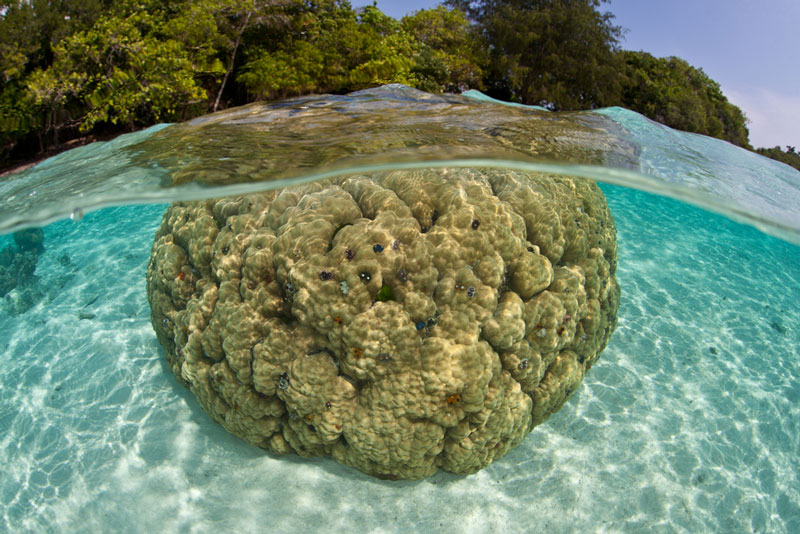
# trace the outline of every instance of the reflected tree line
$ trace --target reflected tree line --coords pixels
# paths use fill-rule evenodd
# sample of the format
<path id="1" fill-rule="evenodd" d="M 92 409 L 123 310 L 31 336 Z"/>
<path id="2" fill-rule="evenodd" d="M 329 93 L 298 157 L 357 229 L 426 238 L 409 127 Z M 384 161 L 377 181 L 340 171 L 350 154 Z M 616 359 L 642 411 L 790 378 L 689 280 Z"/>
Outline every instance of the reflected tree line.
<path id="1" fill-rule="evenodd" d="M 83 142 L 158 123 L 181 120 L 257 100 L 270 100 L 311 93 L 344 93 L 388 83 L 402 83 L 430 92 L 456 92 L 476 88 L 496 98 L 560 110 L 580 110 L 619 105 L 677 129 L 706 134 L 751 149 L 744 113 L 726 99 L 717 82 L 679 57 L 658 58 L 647 53 L 621 49 L 622 28 L 613 24 L 613 14 L 601 12 L 601 0 L 447 0 L 443 6 L 416 12 L 397 21 L 373 6 L 355 9 L 345 0 L 0 0 L 0 165 L 5 166 Z M 800 155 L 777 147 L 758 151 L 800 168 Z"/>

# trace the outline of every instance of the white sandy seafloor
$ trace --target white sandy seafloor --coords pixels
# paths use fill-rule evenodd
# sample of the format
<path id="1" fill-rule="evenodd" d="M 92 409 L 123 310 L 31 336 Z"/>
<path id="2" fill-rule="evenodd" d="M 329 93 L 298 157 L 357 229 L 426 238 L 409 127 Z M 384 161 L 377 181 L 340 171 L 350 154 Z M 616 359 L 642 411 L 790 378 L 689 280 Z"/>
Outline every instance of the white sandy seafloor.
<path id="1" fill-rule="evenodd" d="M 800 337 L 800 248 L 680 203 L 608 186 L 609 200 L 619 228 L 619 279 L 623 289 L 619 325 L 610 344 L 575 395 L 561 411 L 531 433 L 520 447 L 475 476 L 461 477 L 443 473 L 419 482 L 394 482 L 375 479 L 326 459 L 271 456 L 234 438 L 209 420 L 162 365 L 162 352 L 150 327 L 144 280 L 151 243 L 163 206 L 125 207 L 89 214 L 80 223 L 60 222 L 44 229 L 46 250 L 36 269 L 47 298 L 26 313 L 14 317 L 0 311 L 0 532 L 125 532 L 134 533 L 287 532 L 630 532 L 800 532 Z"/>

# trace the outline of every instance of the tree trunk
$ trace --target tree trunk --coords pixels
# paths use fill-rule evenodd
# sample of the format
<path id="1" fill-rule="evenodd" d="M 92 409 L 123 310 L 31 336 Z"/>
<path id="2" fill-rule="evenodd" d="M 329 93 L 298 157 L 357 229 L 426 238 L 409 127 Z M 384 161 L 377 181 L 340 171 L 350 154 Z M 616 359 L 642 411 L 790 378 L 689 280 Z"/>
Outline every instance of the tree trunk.
<path id="1" fill-rule="evenodd" d="M 243 34 L 249 23 L 253 11 L 248 12 L 242 25 L 238 32 L 230 57 L 229 64 L 227 68 L 213 106 L 212 112 L 217 111 L 220 100 L 228 79 L 234 67 L 235 56 Z"/>

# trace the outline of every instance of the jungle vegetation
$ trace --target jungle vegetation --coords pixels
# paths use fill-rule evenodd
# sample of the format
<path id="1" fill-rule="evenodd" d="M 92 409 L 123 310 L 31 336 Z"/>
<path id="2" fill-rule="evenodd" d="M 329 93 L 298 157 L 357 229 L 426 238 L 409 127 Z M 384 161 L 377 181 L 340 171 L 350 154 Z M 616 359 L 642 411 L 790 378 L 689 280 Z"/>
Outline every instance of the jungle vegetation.
<path id="1" fill-rule="evenodd" d="M 600 12 L 601 0 L 447 0 L 443 6 L 416 12 L 397 21 L 373 6 L 355 9 L 345 0 L 0 0 L 0 168 L 81 142 L 112 135 L 161 122 L 180 121 L 220 109 L 253 101 L 314 93 L 342 93 L 388 83 L 402 83 L 430 92 L 459 92 L 473 87 L 497 98 L 560 110 L 575 110 L 617 105 L 631 109 L 672 127 L 717 137 L 750 149 L 745 114 L 727 100 L 717 84 L 701 70 L 678 58 L 657 58 L 647 53 L 621 50 L 622 29 L 613 24 L 613 15 Z M 776 149 L 758 149 L 763 155 L 796 162 L 797 155 Z"/>

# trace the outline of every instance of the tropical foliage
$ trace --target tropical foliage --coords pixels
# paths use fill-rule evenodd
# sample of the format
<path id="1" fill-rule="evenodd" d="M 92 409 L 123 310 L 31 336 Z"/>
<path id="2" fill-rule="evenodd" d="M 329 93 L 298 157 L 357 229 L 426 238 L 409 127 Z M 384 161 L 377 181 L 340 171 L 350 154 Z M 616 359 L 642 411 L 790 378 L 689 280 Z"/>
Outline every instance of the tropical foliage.
<path id="1" fill-rule="evenodd" d="M 123 18 L 101 17 L 91 29 L 78 32 L 62 40 L 53 47 L 53 61 L 47 69 L 36 69 L 28 76 L 27 87 L 35 105 L 46 113 L 46 129 L 58 129 L 66 124 L 59 120 L 69 110 L 68 114 L 81 131 L 87 131 L 102 123 L 134 125 L 175 119 L 177 110 L 186 102 L 207 97 L 205 91 L 197 84 L 188 55 L 181 43 L 172 39 L 157 39 L 149 27 L 147 17 L 136 14 Z"/>
<path id="2" fill-rule="evenodd" d="M 343 92 L 389 83 L 415 84 L 417 80 L 412 74 L 414 44 L 409 35 L 401 30 L 400 23 L 371 5 L 357 14 L 347 3 L 331 1 L 302 3 L 293 7 L 290 25 L 280 33 L 278 42 L 253 43 L 246 53 L 246 59 L 236 80 L 242 84 L 251 98 L 268 99 L 311 92 Z"/>
<path id="3" fill-rule="evenodd" d="M 745 117 L 741 110 L 729 102 L 722 92 L 718 83 L 709 78 L 703 71 L 692 66 L 680 58 L 657 58 L 645 52 L 633 52 L 625 51 L 620 54 L 626 65 L 621 102 L 623 106 L 636 111 L 676 129 L 705 134 L 724 139 L 743 147 L 749 146 Z"/>
<path id="4" fill-rule="evenodd" d="M 487 84 L 494 97 L 542 106 L 555 110 L 568 109 L 587 109 L 611 105 L 619 101 L 621 60 L 616 53 L 622 29 L 612 24 L 613 15 L 598 12 L 599 0 L 448 0 L 448 4 L 467 13 L 478 29 L 489 51 L 490 59 L 487 75 Z"/>
<path id="5" fill-rule="evenodd" d="M 7 165 L 75 140 L 114 134 L 159 122 L 180 120 L 249 101 L 323 92 L 342 93 L 387 83 L 401 83 L 432 92 L 457 92 L 476 87 L 497 98 L 565 110 L 621 105 L 678 129 L 708 134 L 749 148 L 745 115 L 726 99 L 719 86 L 702 71 L 677 58 L 657 58 L 647 53 L 620 50 L 622 29 L 613 24 L 613 15 L 600 10 L 603 0 L 446 0 L 446 5 L 416 12 L 396 21 L 373 6 L 355 9 L 345 0 L 0 0 L 0 165 Z M 777 148 L 758 151 L 793 164 L 798 154 Z"/>

